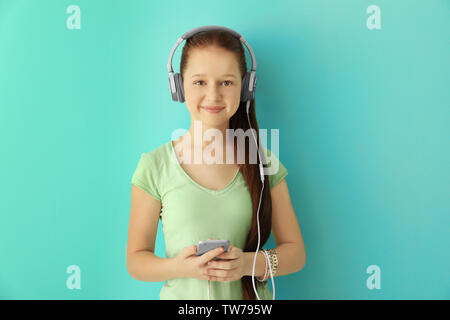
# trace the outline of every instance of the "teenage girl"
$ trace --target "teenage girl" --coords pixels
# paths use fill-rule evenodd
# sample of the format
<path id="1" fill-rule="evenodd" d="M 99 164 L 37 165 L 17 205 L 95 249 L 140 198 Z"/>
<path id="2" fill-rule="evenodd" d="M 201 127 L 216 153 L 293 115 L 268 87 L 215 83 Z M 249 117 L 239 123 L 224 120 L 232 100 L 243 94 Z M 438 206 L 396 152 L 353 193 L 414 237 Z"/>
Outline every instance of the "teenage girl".
<path id="1" fill-rule="evenodd" d="M 130 275 L 137 280 L 153 282 L 165 281 L 160 293 L 160 299 L 207 299 L 207 280 L 211 281 L 212 299 L 256 299 L 252 283 L 253 261 L 258 241 L 258 233 L 256 217 L 262 185 L 259 174 L 259 165 L 249 162 L 251 136 L 246 138 L 245 163 L 238 162 L 236 140 L 229 141 L 226 129 L 241 129 L 245 132 L 250 128 L 244 103 L 240 101 L 242 79 L 247 69 L 244 49 L 239 39 L 222 30 L 209 30 L 198 33 L 187 39 L 182 51 L 180 67 L 186 104 L 191 118 L 191 128 L 179 139 L 169 141 L 151 152 L 143 153 L 132 178 L 131 203 L 127 249 L 127 268 Z M 264 148 L 268 158 L 279 163 L 278 173 L 264 176 L 265 182 L 259 211 L 260 239 L 260 248 L 265 244 L 272 230 L 276 245 L 275 249 L 278 264 L 275 276 L 290 274 L 302 269 L 306 261 L 306 252 L 299 225 L 291 201 L 286 180 L 287 169 L 268 149 Z M 212 143 L 203 137 L 210 128 L 222 133 L 222 164 L 195 163 L 194 154 L 205 154 Z M 258 296 L 268 298 L 272 296 L 267 284 L 268 268 L 264 254 L 261 250 L 257 255 L 254 275 L 263 282 L 258 281 Z M 230 240 L 231 245 L 227 253 L 216 249 L 199 256 L 195 256 L 198 240 L 221 239 Z M 154 252 L 159 219 L 161 219 L 166 248 L 166 258 L 158 257 Z M 250 103 L 249 118 L 259 143 L 258 127 L 254 99 Z M 235 161 L 229 164 L 226 159 L 232 147 Z M 200 143 L 193 143 L 200 131 Z"/>

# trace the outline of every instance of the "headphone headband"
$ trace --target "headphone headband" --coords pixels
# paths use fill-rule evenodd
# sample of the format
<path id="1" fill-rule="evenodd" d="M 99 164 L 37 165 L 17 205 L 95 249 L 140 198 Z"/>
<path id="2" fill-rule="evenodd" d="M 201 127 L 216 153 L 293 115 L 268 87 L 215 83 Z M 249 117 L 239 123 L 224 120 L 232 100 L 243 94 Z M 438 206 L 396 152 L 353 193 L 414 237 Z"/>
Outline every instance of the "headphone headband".
<path id="1" fill-rule="evenodd" d="M 169 74 L 173 72 L 172 63 L 172 59 L 175 51 L 179 45 L 184 40 L 186 40 L 191 37 L 195 34 L 203 31 L 214 30 L 219 30 L 226 31 L 230 33 L 235 37 L 241 41 L 247 48 L 251 55 L 252 63 L 251 71 L 256 71 L 256 60 L 253 51 L 248 43 L 243 36 L 242 36 L 237 32 L 231 29 L 221 26 L 213 25 L 204 26 L 198 27 L 184 33 L 177 41 L 173 47 L 170 53 L 168 62 L 167 66 Z"/>

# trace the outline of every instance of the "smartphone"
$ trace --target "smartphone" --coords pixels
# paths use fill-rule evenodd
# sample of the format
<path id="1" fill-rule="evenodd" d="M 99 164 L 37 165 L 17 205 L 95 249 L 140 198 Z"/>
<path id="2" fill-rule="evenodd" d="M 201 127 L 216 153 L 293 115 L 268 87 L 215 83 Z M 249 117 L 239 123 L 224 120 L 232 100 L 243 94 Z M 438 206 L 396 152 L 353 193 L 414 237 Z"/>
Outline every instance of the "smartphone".
<path id="1" fill-rule="evenodd" d="M 219 247 L 224 247 L 225 251 L 226 252 L 227 252 L 230 245 L 230 241 L 228 240 L 203 240 L 205 241 L 200 241 L 198 242 L 196 255 L 199 256 L 209 251 Z M 215 256 L 212 260 L 218 260 Z"/>

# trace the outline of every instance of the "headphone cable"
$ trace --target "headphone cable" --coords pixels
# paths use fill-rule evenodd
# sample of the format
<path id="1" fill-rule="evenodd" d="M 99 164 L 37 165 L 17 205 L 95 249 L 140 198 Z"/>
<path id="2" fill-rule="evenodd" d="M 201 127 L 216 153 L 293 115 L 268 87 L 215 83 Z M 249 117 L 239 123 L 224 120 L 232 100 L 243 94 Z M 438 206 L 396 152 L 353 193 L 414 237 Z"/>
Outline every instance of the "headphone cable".
<path id="1" fill-rule="evenodd" d="M 262 183 L 262 185 L 258 207 L 257 215 L 258 235 L 258 242 L 257 249 L 254 256 L 253 263 L 252 276 L 252 280 L 253 288 L 258 300 L 261 300 L 257 292 L 254 278 L 256 261 L 257 255 L 259 251 L 260 239 L 259 211 L 262 197 L 262 193 L 264 189 L 264 176 L 263 165 L 259 151 L 259 147 L 250 122 L 249 115 L 250 100 L 248 100 L 246 105 L 247 117 L 249 125 L 250 126 L 253 138 L 254 138 L 255 144 L 257 146 L 258 156 L 260 160 L 260 176 Z M 270 260 L 267 253 L 264 251 L 262 251 L 268 264 L 271 278 L 272 282 L 273 292 L 273 300 L 275 300 L 275 287 Z M 208 280 L 208 289 L 207 287 L 208 300 L 210 300 L 210 280 Z M 265 291 L 264 294 L 265 296 Z"/>
<path id="2" fill-rule="evenodd" d="M 254 278 L 256 261 L 257 255 L 259 251 L 260 239 L 259 211 L 262 197 L 262 193 L 265 185 L 264 180 L 264 173 L 262 160 L 259 151 L 259 147 L 250 122 L 249 116 L 250 100 L 247 101 L 246 109 L 248 122 L 254 139 L 260 161 L 260 174 L 262 185 L 259 202 L 258 207 L 257 215 L 258 235 L 258 243 L 256 251 L 254 257 L 253 261 L 252 280 L 253 288 L 258 300 L 261 300 L 257 292 Z M 273 300 L 275 300 L 275 287 L 271 267 L 270 260 L 265 252 L 263 251 L 264 255 L 265 253 L 266 262 L 268 262 L 272 282 L 273 290 Z"/>

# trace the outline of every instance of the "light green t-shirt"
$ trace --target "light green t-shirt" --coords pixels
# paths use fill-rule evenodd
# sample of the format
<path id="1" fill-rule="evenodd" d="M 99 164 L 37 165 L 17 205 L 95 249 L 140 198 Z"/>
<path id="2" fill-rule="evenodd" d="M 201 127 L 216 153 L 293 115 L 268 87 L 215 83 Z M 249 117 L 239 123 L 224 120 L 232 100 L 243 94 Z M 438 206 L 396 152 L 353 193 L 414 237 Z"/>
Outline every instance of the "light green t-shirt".
<path id="1" fill-rule="evenodd" d="M 231 244 L 243 250 L 250 229 L 252 218 L 252 207 L 251 197 L 245 180 L 239 169 L 230 183 L 222 189 L 218 190 L 207 189 L 194 181 L 183 169 L 177 159 L 171 140 L 152 151 L 142 154 L 132 178 L 131 182 L 145 191 L 154 198 L 160 201 L 162 206 L 160 214 L 166 247 L 166 257 L 171 258 L 177 256 L 181 249 L 188 246 L 196 245 L 201 240 L 205 240 L 209 238 L 230 240 Z M 160 293 L 160 299 L 184 300 L 188 299 L 197 300 L 207 299 L 208 281 L 191 278 L 176 278 L 165 281 Z M 243 294 L 241 280 L 227 282 L 210 281 L 210 298 L 216 300 L 243 300 Z M 271 153 L 269 149 L 263 148 L 266 153 L 266 157 L 269 167 L 278 161 L 278 172 L 268 175 L 271 189 L 281 181 L 287 174 L 287 170 L 275 155 Z M 255 277 L 255 283 L 260 299 L 265 299 L 272 300 L 272 293 L 267 282 L 264 287 Z"/>

